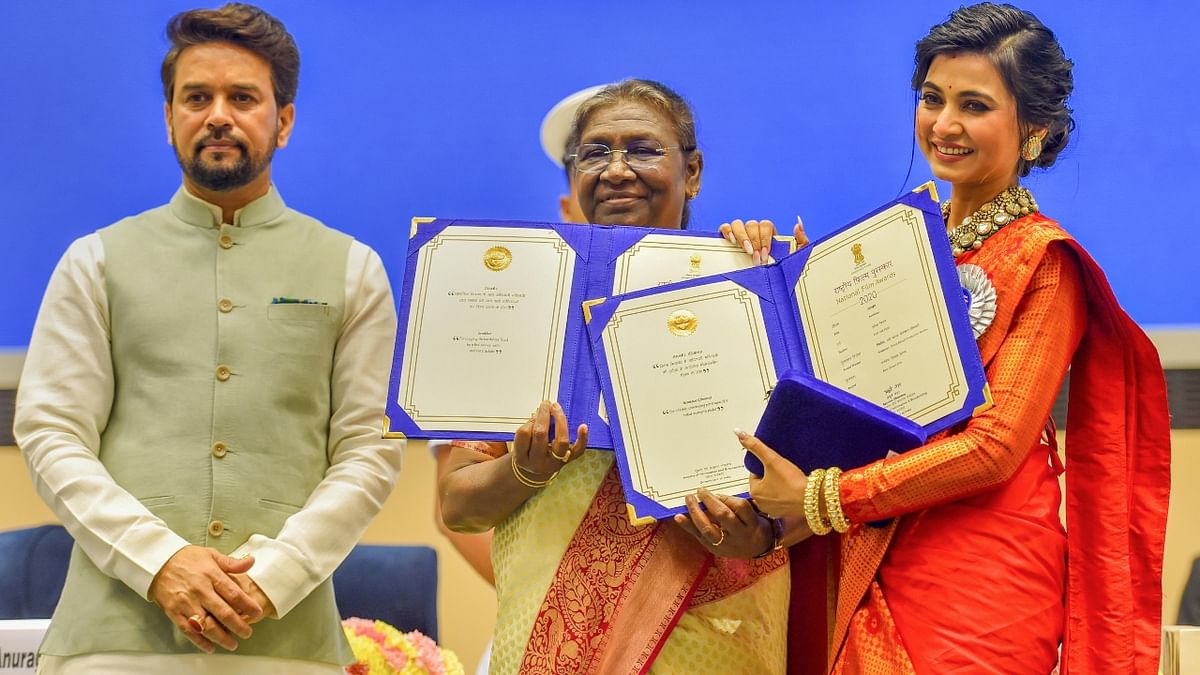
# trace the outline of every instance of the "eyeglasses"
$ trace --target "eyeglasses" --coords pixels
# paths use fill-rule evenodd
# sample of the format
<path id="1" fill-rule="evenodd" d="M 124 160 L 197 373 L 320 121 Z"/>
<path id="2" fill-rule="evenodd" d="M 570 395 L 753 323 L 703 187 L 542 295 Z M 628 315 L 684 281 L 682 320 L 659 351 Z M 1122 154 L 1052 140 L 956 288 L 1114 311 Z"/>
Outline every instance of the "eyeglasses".
<path id="1" fill-rule="evenodd" d="M 646 171 L 658 169 L 668 151 L 681 149 L 677 146 L 671 147 L 661 147 L 656 142 L 636 141 L 629 144 L 623 149 L 615 149 L 603 144 L 582 144 L 577 147 L 575 153 L 567 155 L 567 159 L 573 162 L 576 170 L 582 173 L 600 173 L 611 164 L 615 153 L 620 153 L 628 167 L 635 171 Z"/>

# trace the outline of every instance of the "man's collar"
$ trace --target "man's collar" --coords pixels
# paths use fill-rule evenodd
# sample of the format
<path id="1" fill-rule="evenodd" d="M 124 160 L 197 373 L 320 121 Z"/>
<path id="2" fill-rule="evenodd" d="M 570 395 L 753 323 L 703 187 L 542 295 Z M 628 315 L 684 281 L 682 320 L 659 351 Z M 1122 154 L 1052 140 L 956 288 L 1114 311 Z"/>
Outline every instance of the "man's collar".
<path id="1" fill-rule="evenodd" d="M 169 202 L 169 206 L 172 213 L 186 223 L 203 228 L 219 228 L 222 224 L 222 209 L 191 194 L 182 184 Z M 272 221 L 279 217 L 287 207 L 273 184 L 271 184 L 267 193 L 234 212 L 232 225 L 240 227 L 251 227 Z"/>

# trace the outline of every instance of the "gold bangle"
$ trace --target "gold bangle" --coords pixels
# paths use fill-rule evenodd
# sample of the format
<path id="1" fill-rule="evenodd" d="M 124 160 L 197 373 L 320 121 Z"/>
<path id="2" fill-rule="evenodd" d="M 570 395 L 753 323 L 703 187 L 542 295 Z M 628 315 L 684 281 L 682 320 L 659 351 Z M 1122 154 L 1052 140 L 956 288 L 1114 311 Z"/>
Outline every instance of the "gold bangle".
<path id="1" fill-rule="evenodd" d="M 544 487 L 551 483 L 558 475 L 557 471 L 550 475 L 550 477 L 544 480 L 537 480 L 527 477 L 517 463 L 515 453 L 510 451 L 512 472 L 520 483 L 530 488 L 539 489 Z"/>
<path id="2" fill-rule="evenodd" d="M 807 523 L 811 531 L 817 535 L 827 535 L 831 530 L 831 526 L 821 518 L 819 509 L 820 491 L 823 479 L 826 473 L 825 469 L 816 469 L 809 474 L 804 496 L 804 510 Z"/>
<path id="3" fill-rule="evenodd" d="M 840 478 L 842 471 L 837 467 L 829 468 L 824 476 L 823 489 L 825 502 L 830 524 L 837 533 L 846 533 L 850 528 L 850 523 L 845 516 L 841 506 L 840 497 Z"/>

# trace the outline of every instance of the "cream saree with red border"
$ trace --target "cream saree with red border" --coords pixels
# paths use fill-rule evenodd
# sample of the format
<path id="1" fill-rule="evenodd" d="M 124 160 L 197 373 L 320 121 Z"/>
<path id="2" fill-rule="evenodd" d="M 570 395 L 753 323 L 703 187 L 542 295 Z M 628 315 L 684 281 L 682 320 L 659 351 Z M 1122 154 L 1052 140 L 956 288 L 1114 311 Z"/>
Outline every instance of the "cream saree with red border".
<path id="1" fill-rule="evenodd" d="M 630 526 L 611 453 L 594 450 L 566 467 L 555 481 L 497 527 L 492 546 L 499 605 L 491 673 L 665 673 L 688 672 L 783 673 L 785 668 L 787 596 L 790 582 L 785 551 L 754 561 L 715 558 L 671 522 L 642 527 Z"/>

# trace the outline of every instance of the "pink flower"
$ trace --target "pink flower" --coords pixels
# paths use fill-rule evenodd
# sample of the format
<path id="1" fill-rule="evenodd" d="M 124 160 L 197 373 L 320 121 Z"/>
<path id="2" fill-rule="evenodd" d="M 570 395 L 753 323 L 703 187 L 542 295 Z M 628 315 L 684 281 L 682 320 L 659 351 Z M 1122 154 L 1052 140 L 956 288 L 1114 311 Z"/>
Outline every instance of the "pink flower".
<path id="1" fill-rule="evenodd" d="M 381 650 L 389 666 L 395 670 L 400 671 L 404 669 L 408 662 L 409 656 L 401 650 L 397 648 L 389 646 L 384 646 Z"/>
<path id="2" fill-rule="evenodd" d="M 402 670 L 408 664 L 409 656 L 400 649 L 388 644 L 386 635 L 379 630 L 374 622 L 356 617 L 343 620 L 343 626 L 349 629 L 355 634 L 369 639 L 376 643 L 380 654 L 389 666 L 396 671 Z M 361 662 L 350 667 L 360 667 L 358 672 L 347 670 L 352 675 L 370 675 L 370 669 L 368 665 Z"/>
<path id="3" fill-rule="evenodd" d="M 359 635 L 370 638 L 376 642 L 382 647 L 387 645 L 386 636 L 377 629 L 374 622 L 356 617 L 352 617 L 343 621 L 343 625 L 349 628 Z"/>
<path id="4" fill-rule="evenodd" d="M 432 675 L 445 675 L 443 658 L 440 650 L 434 641 L 417 630 L 413 630 L 405 635 L 417 651 L 418 655 L 418 662 Z"/>
<path id="5" fill-rule="evenodd" d="M 440 649 L 434 641 L 418 631 L 402 633 L 387 623 L 356 618 L 350 618 L 343 621 L 343 627 L 358 662 L 345 668 L 348 675 L 394 675 L 401 672 L 417 671 L 430 675 L 463 675 L 464 671 L 461 664 L 452 652 Z"/>

